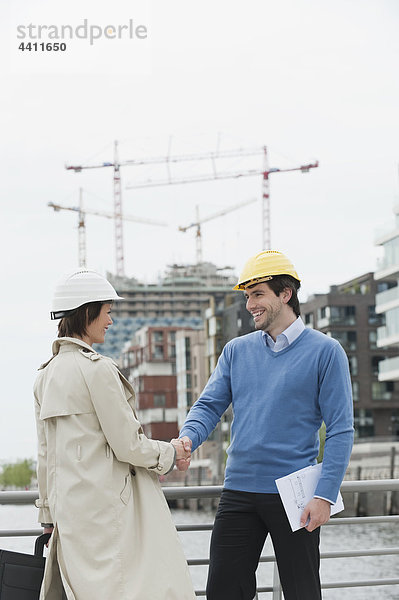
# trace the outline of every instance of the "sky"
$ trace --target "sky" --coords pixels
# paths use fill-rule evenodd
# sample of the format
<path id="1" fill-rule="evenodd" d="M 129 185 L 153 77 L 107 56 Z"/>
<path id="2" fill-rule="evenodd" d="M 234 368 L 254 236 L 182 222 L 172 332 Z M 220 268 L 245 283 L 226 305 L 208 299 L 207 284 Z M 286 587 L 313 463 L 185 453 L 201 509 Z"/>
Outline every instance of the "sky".
<path id="1" fill-rule="evenodd" d="M 398 50 L 399 8 L 397 0 L 220 0 L 116 1 L 92 0 L 56 3 L 45 0 L 5 0 L 0 7 L 1 92 L 0 99 L 1 149 L 1 249 L 3 340 L 1 347 L 0 463 L 36 455 L 32 389 L 38 366 L 49 357 L 57 326 L 48 319 L 54 285 L 62 275 L 78 266 L 77 214 L 67 211 L 54 212 L 47 203 L 77 206 L 81 186 L 86 209 L 113 211 L 112 168 L 88 169 L 76 174 L 65 169 L 65 165 L 94 165 L 113 160 L 114 140 L 118 141 L 120 161 L 160 156 L 189 154 L 268 146 L 270 168 L 286 169 L 318 160 L 320 166 L 307 173 L 274 173 L 270 179 L 271 209 L 271 248 L 285 252 L 292 260 L 302 280 L 302 299 L 376 268 L 379 251 L 374 244 L 376 232 L 393 224 L 392 207 L 399 202 Z M 182 233 L 177 229 L 194 221 L 197 204 L 202 218 L 255 197 L 258 201 L 202 225 L 203 259 L 239 272 L 248 257 L 262 250 L 261 177 L 139 189 L 126 189 L 144 179 L 163 179 L 169 174 L 164 163 L 148 167 L 122 166 L 123 213 L 167 223 L 166 227 L 124 221 L 125 275 L 153 283 L 171 263 L 195 263 L 195 230 Z M 86 222 L 88 266 L 104 274 L 116 271 L 113 220 L 87 215 Z M 212 171 L 209 160 L 174 164 L 169 169 L 174 178 Z M 261 169 L 261 155 L 248 159 L 218 160 L 217 169 Z M 66 43 L 64 51 L 41 50 L 40 43 Z M 21 50 L 21 44 L 36 43 L 38 50 Z"/>

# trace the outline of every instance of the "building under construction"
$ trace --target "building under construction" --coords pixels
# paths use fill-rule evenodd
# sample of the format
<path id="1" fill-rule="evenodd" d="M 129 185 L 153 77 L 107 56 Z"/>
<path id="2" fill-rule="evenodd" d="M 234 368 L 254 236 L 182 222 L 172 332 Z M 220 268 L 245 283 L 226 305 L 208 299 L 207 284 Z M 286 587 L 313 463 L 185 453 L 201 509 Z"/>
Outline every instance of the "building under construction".
<path id="1" fill-rule="evenodd" d="M 101 352 L 118 360 L 124 345 L 132 340 L 134 333 L 144 326 L 153 326 L 187 327 L 195 329 L 203 328 L 205 310 L 209 307 L 211 299 L 217 306 L 225 301 L 225 296 L 236 293 L 231 291 L 237 279 L 229 268 L 219 269 L 211 263 L 202 263 L 197 265 L 174 265 L 169 268 L 162 279 L 158 283 L 150 284 L 140 282 L 136 279 L 113 275 L 108 273 L 107 278 L 124 299 L 114 304 L 112 313 L 114 324 L 108 331 L 105 343 L 101 348 Z"/>

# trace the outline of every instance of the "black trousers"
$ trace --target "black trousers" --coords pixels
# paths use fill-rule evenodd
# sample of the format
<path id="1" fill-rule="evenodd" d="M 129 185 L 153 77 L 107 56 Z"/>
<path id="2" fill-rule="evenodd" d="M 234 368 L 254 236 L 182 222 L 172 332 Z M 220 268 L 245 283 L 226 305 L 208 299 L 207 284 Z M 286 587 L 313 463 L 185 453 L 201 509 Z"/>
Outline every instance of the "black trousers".
<path id="1" fill-rule="evenodd" d="M 265 494 L 223 490 L 215 520 L 210 549 L 210 565 L 207 586 L 207 600 L 253 600 L 256 592 L 256 571 L 259 559 L 266 537 L 270 533 L 273 544 L 285 600 L 321 600 L 321 593 L 319 573 L 320 560 L 319 549 L 319 528 L 311 533 L 304 529 L 292 532 L 282 504 L 278 494 Z"/>

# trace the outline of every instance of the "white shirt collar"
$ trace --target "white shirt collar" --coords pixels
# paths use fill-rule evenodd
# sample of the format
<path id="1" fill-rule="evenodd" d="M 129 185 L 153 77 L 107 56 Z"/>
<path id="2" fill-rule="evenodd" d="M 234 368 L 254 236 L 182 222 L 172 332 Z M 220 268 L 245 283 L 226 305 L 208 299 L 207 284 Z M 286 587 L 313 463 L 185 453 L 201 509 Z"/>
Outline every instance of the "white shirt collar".
<path id="1" fill-rule="evenodd" d="M 267 344 L 273 351 L 277 352 L 285 348 L 294 342 L 295 338 L 296 340 L 305 328 L 305 326 L 300 316 L 293 323 L 280 334 L 277 337 L 275 342 L 273 339 L 267 332 L 263 332 L 264 337 Z"/>

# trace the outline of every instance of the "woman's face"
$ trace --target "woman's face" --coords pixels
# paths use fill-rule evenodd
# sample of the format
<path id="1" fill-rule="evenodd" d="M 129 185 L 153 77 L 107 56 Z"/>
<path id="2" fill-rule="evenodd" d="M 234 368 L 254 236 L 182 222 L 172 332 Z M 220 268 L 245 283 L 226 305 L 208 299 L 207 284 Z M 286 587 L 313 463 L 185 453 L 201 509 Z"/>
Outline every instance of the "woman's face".
<path id="1" fill-rule="evenodd" d="M 102 305 L 100 313 L 98 317 L 86 327 L 86 336 L 82 339 L 90 345 L 90 346 L 95 343 L 104 344 L 105 334 L 108 328 L 113 322 L 110 316 L 112 305 L 108 303 Z"/>

